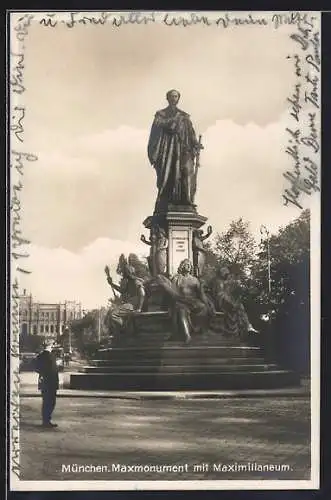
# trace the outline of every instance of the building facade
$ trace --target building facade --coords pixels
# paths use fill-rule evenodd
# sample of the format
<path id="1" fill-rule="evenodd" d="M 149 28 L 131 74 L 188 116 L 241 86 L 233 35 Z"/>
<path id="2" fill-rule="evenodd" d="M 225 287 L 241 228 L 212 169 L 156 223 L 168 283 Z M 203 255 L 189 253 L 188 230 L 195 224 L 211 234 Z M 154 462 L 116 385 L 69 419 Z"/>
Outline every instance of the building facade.
<path id="1" fill-rule="evenodd" d="M 21 335 L 39 335 L 55 339 L 62 335 L 66 327 L 70 325 L 70 321 L 82 318 L 82 313 L 81 303 L 72 301 L 67 301 L 59 303 L 48 303 L 36 302 L 31 295 L 26 294 L 25 289 L 19 299 L 19 313 L 20 331 Z"/>

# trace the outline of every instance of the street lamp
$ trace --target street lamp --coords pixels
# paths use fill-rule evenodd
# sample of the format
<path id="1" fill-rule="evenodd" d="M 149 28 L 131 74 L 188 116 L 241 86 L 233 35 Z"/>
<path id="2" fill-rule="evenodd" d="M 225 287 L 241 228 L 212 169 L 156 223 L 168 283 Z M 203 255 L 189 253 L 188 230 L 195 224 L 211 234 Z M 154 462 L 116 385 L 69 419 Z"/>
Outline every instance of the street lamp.
<path id="1" fill-rule="evenodd" d="M 98 310 L 98 342 L 101 343 L 101 308 L 99 305 Z"/>
<path id="2" fill-rule="evenodd" d="M 260 229 L 261 239 L 262 242 L 264 238 L 265 239 L 267 246 L 267 253 L 268 273 L 268 290 L 270 295 L 271 289 L 271 268 L 270 249 L 270 235 L 269 231 L 265 225 L 261 225 Z"/>

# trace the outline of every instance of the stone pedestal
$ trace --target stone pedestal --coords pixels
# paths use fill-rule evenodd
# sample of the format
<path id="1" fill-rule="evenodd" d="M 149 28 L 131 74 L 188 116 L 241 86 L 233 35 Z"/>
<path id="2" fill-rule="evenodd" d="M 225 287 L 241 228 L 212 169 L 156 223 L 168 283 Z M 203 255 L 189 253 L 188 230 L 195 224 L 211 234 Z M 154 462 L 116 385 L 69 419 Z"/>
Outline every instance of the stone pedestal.
<path id="1" fill-rule="evenodd" d="M 300 386 L 300 376 L 289 370 L 283 369 L 271 362 L 265 361 L 259 347 L 248 345 L 238 337 L 227 338 L 221 332 L 209 331 L 206 335 L 194 337 L 189 347 L 179 342 L 168 342 L 171 331 L 171 319 L 166 311 L 136 313 L 134 320 L 135 327 L 132 335 L 124 334 L 115 339 L 111 347 L 99 350 L 94 360 L 78 372 L 70 374 L 69 388 L 76 389 L 130 391 L 194 391 L 260 389 L 268 390 Z"/>
<path id="2" fill-rule="evenodd" d="M 197 213 L 195 206 L 189 206 L 169 205 L 165 212 L 155 213 L 144 220 L 144 225 L 147 229 L 151 229 L 157 225 L 163 228 L 166 232 L 168 239 L 167 264 L 167 275 L 171 277 L 176 273 L 181 260 L 188 259 L 193 263 L 192 239 L 194 230 L 198 229 L 207 222 L 207 218 Z"/>

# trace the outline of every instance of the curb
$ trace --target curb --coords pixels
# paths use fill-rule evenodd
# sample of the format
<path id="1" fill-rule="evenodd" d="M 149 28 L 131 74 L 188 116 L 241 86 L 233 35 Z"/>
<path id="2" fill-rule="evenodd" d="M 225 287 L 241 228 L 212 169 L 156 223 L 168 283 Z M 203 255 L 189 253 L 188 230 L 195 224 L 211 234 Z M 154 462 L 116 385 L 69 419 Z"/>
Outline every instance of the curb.
<path id="1" fill-rule="evenodd" d="M 306 390 L 298 390 L 285 391 L 273 390 L 257 392 L 251 391 L 208 392 L 192 393 L 187 392 L 161 393 L 157 393 L 121 392 L 117 393 L 111 392 L 86 392 L 82 391 L 72 392 L 59 392 L 57 395 L 58 398 L 96 398 L 134 400 L 163 400 L 184 399 L 188 400 L 199 399 L 216 399 L 263 398 L 277 397 L 294 398 L 310 398 L 310 392 Z M 23 392 L 19 394 L 21 398 L 37 398 L 41 397 L 39 392 Z"/>

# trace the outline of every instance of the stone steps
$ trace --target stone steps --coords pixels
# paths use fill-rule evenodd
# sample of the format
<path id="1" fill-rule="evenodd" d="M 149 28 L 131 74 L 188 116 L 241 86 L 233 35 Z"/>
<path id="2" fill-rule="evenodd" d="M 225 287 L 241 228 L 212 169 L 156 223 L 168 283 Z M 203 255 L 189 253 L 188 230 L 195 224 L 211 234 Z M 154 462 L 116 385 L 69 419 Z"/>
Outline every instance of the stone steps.
<path id="1" fill-rule="evenodd" d="M 207 332 L 208 333 L 192 337 L 191 343 L 201 345 L 203 342 L 207 345 L 227 345 L 231 343 L 237 345 L 242 345 L 242 341 L 240 339 L 231 337 L 226 337 L 220 334 Z M 138 333 L 133 337 L 125 339 L 123 335 L 121 340 L 124 342 L 133 342 L 144 345 L 150 342 L 158 342 L 163 341 L 167 342 L 167 340 L 170 336 L 170 331 L 161 333 L 157 332 L 148 332 Z M 182 341 L 177 341 L 178 344 Z"/>
<path id="2" fill-rule="evenodd" d="M 135 348 L 137 344 L 143 345 L 144 348 L 153 348 L 153 347 L 158 349 L 164 347 L 178 347 L 185 344 L 181 342 L 171 342 L 166 339 L 157 339 L 147 339 L 140 343 L 140 339 L 136 341 L 117 342 L 112 344 L 112 348 Z M 222 340 L 218 341 L 217 340 L 212 343 L 214 347 L 220 346 L 221 347 L 234 347 L 237 345 L 232 341 L 226 341 Z M 203 346 L 208 347 L 210 346 L 210 341 L 207 339 L 198 340 L 200 341 L 195 340 L 190 343 L 190 347 L 198 346 L 203 348 Z M 238 342 L 237 347 L 241 347 Z"/>
<path id="3" fill-rule="evenodd" d="M 134 374 L 147 373 L 160 373 L 164 374 L 173 373 L 227 373 L 241 371 L 252 371 L 257 372 L 270 370 L 274 370 L 278 367 L 274 364 L 227 364 L 222 365 L 210 364 L 187 365 L 183 364 L 179 365 L 160 364 L 160 365 L 151 364 L 147 365 L 124 365 L 90 366 L 82 367 L 78 372 L 85 373 L 130 373 Z"/>
<path id="4" fill-rule="evenodd" d="M 134 317 L 135 331 L 134 335 L 122 335 L 115 339 L 111 347 L 99 350 L 95 359 L 79 373 L 71 373 L 70 378 L 70 388 L 76 389 L 135 391 L 169 391 L 271 389 L 298 386 L 300 383 L 299 376 L 293 372 L 279 369 L 276 365 L 265 362 L 260 348 L 252 345 L 246 345 L 242 339 L 226 337 L 222 332 L 222 318 L 219 314 L 213 323 L 221 329 L 193 337 L 191 343 L 187 345 L 181 342 L 172 342 L 168 340 L 171 329 L 167 312 L 143 313 Z"/>
<path id="5" fill-rule="evenodd" d="M 258 355 L 260 351 L 259 347 L 245 346 L 195 346 L 191 345 L 187 346 L 184 345 L 151 347 L 146 346 L 142 347 L 117 347 L 100 350 L 98 352 L 98 358 L 101 359 L 111 360 L 115 358 L 120 359 L 129 359 L 133 361 L 141 359 L 155 359 L 182 358 L 186 359 L 207 358 L 216 358 L 214 359 L 233 357 L 246 357 Z"/>
<path id="6" fill-rule="evenodd" d="M 292 372 L 284 370 L 257 371 L 227 372 L 209 372 L 187 373 L 175 372 L 167 374 L 131 373 L 77 373 L 71 374 L 70 385 L 71 389 L 114 390 L 124 391 L 131 390 L 149 391 L 158 390 L 164 391 L 197 390 L 221 390 L 266 389 L 280 388 L 297 386 L 300 382 L 298 376 Z"/>
<path id="7" fill-rule="evenodd" d="M 244 357 L 246 358 L 238 357 L 220 358 L 216 357 L 214 358 L 210 357 L 193 360 L 195 366 L 205 367 L 206 366 L 213 366 L 216 368 L 222 366 L 230 366 L 245 363 L 245 365 L 255 365 L 264 363 L 263 356 L 255 357 Z M 115 357 L 111 360 L 103 359 L 94 359 L 89 366 L 104 367 L 112 366 L 113 368 L 124 366 L 125 360 Z M 144 367 L 160 365 L 154 357 L 145 359 L 143 358 L 135 359 L 133 364 L 132 359 L 130 363 L 125 366 L 131 366 Z M 161 365 L 171 367 L 178 366 L 179 360 L 171 358 L 161 360 Z M 192 366 L 192 359 L 188 358 L 181 358 L 180 362 L 182 366 Z"/>

